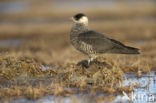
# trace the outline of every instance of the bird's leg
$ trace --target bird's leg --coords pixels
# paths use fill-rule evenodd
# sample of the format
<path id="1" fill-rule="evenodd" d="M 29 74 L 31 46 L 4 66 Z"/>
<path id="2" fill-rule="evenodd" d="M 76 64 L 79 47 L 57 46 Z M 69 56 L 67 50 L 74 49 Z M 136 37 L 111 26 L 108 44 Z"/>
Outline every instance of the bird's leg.
<path id="1" fill-rule="evenodd" d="M 91 57 L 89 57 L 88 64 L 89 65 L 93 60 L 93 58 Z"/>
<path id="2" fill-rule="evenodd" d="M 97 57 L 94 55 L 89 55 L 88 66 L 94 59 L 95 58 Z"/>

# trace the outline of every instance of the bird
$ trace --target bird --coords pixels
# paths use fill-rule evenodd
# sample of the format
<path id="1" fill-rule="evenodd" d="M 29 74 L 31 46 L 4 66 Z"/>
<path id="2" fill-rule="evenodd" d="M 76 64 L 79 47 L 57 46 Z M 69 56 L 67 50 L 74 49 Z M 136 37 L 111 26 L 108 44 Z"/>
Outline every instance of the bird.
<path id="1" fill-rule="evenodd" d="M 88 64 L 89 63 L 95 58 L 99 55 L 107 53 L 122 54 L 140 54 L 139 50 L 140 49 L 128 46 L 127 46 L 122 43 L 121 42 L 114 39 L 110 38 L 104 34 L 90 29 L 88 27 L 88 18 L 85 14 L 81 13 L 78 13 L 72 17 L 73 23 L 74 21 L 70 34 L 70 42 L 73 46 L 74 47 L 79 51 L 89 56 Z"/>

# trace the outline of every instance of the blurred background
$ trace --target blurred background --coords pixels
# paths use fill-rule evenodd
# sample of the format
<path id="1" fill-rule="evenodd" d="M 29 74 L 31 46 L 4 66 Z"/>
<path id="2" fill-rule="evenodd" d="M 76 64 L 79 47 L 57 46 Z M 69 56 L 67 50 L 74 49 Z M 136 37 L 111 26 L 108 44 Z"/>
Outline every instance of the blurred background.
<path id="1" fill-rule="evenodd" d="M 113 38 L 125 43 L 125 44 L 140 48 L 142 52 L 141 58 L 148 60 L 153 65 L 156 60 L 156 5 L 156 0 L 1 0 L 0 3 L 0 50 L 2 54 L 5 53 L 12 56 L 24 56 L 32 58 L 44 64 L 50 65 L 63 64 L 61 63 L 73 62 L 75 63 L 87 57 L 85 56 L 74 49 L 71 45 L 69 41 L 70 31 L 72 26 L 72 22 L 69 18 L 78 13 L 82 13 L 86 14 L 89 18 L 89 28 L 93 29 L 97 31 L 102 32 Z M 126 56 L 123 58 L 127 58 Z"/>

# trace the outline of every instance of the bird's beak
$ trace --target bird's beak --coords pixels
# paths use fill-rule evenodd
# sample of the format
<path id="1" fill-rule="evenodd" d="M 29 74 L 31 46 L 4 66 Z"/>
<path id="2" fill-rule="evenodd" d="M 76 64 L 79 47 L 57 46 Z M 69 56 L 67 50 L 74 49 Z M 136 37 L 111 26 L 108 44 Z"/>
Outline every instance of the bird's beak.
<path id="1" fill-rule="evenodd" d="M 70 19 L 70 20 L 74 21 L 74 18 L 72 17 L 68 19 Z"/>

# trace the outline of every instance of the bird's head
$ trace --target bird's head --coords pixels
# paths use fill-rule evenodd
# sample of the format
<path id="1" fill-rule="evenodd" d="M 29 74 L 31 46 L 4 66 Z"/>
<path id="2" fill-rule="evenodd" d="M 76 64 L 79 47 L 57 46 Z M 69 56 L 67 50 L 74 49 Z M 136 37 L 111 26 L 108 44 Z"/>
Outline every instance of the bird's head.
<path id="1" fill-rule="evenodd" d="M 75 15 L 72 17 L 73 22 L 76 23 L 88 25 L 88 20 L 87 15 L 86 17 L 83 13 L 79 13 Z"/>

